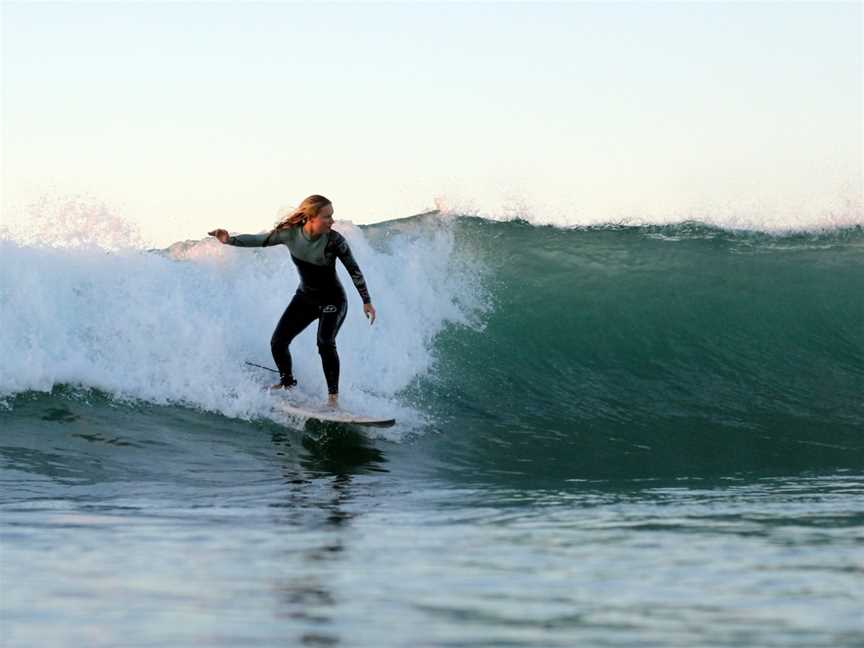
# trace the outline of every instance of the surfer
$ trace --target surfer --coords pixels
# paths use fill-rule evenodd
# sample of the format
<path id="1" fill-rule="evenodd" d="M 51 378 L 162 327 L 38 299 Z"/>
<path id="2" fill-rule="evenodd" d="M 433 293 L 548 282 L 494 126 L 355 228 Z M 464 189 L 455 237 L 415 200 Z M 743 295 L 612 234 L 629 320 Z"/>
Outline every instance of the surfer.
<path id="1" fill-rule="evenodd" d="M 208 233 L 222 243 L 242 247 L 264 247 L 282 244 L 287 246 L 300 277 L 299 287 L 280 319 L 271 339 L 271 351 L 280 375 L 280 382 L 271 387 L 275 389 L 289 389 L 298 384 L 293 376 L 292 363 L 289 347 L 291 341 L 313 321 L 318 320 L 317 344 L 328 389 L 328 402 L 335 406 L 338 402 L 338 387 L 340 366 L 336 346 L 336 337 L 347 313 L 347 298 L 336 272 L 335 262 L 338 257 L 347 270 L 363 302 L 364 314 L 373 324 L 376 316 L 363 276 L 344 237 L 332 228 L 334 210 L 331 201 L 320 195 L 311 195 L 303 200 L 297 208 L 279 222 L 273 230 L 265 234 L 230 236 L 225 229 L 216 229 Z"/>

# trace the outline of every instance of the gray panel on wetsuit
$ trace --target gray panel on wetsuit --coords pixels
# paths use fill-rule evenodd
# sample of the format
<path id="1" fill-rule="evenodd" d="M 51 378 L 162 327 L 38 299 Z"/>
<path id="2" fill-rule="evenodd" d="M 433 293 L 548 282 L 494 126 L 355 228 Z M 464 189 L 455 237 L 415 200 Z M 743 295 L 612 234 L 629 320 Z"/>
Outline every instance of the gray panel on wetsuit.
<path id="1" fill-rule="evenodd" d="M 325 254 L 325 249 L 329 239 L 329 233 L 323 234 L 314 240 L 307 237 L 302 227 L 293 227 L 285 230 L 281 230 L 279 234 L 285 233 L 280 238 L 288 247 L 292 255 L 301 260 L 310 263 L 323 266 L 328 264 Z"/>

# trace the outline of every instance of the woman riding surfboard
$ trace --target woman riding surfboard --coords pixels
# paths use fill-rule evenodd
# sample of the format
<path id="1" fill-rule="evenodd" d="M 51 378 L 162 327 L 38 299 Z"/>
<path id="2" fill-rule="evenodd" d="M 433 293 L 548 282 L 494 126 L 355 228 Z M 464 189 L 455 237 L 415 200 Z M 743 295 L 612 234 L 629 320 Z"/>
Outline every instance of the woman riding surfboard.
<path id="1" fill-rule="evenodd" d="M 314 320 L 318 320 L 317 344 L 328 389 L 328 402 L 335 406 L 338 402 L 338 387 L 340 367 L 335 339 L 347 313 L 347 297 L 336 273 L 335 262 L 339 258 L 347 270 L 363 302 L 363 310 L 372 325 L 376 316 L 363 276 L 344 237 L 332 228 L 334 210 L 331 201 L 320 195 L 310 195 L 292 213 L 280 221 L 271 232 L 264 234 L 230 236 L 225 229 L 216 229 L 208 233 L 222 243 L 242 247 L 265 247 L 283 244 L 288 247 L 300 277 L 299 287 L 280 319 L 271 338 L 271 351 L 280 374 L 280 381 L 272 388 L 289 389 L 297 384 L 293 376 L 292 363 L 289 347 L 292 340 Z"/>

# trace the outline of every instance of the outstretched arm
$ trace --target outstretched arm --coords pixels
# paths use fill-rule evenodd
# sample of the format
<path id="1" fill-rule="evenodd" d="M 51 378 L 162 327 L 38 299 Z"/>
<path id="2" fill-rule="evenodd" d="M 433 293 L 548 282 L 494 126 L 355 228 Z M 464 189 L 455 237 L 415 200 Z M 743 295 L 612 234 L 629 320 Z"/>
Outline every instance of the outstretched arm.
<path id="1" fill-rule="evenodd" d="M 217 237 L 222 243 L 242 247 L 260 247 L 276 245 L 282 243 L 281 237 L 279 232 L 274 233 L 254 234 L 243 234 L 234 236 L 230 236 L 226 230 L 222 229 L 217 229 L 209 232 L 209 235 Z"/>

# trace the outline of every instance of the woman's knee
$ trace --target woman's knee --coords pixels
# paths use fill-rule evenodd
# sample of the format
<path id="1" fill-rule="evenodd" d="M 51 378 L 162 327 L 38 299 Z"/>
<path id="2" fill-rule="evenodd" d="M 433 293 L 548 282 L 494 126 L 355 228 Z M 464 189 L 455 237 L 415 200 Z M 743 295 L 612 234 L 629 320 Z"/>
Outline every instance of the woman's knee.
<path id="1" fill-rule="evenodd" d="M 330 340 L 318 338 L 317 343 L 318 350 L 319 354 L 324 355 L 337 354 L 337 349 L 335 340 Z"/>
<path id="2" fill-rule="evenodd" d="M 271 350 L 281 352 L 288 348 L 288 347 L 292 339 L 285 336 L 274 334 L 271 338 L 270 342 Z"/>

